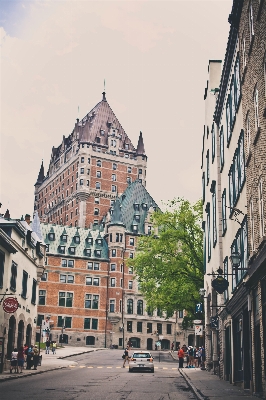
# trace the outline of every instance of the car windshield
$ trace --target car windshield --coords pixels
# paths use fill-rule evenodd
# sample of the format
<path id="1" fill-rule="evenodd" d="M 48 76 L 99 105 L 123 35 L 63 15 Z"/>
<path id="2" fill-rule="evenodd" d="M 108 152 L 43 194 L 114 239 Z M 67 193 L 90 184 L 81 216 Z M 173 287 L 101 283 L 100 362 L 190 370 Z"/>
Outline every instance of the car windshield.
<path id="1" fill-rule="evenodd" d="M 132 357 L 135 358 L 151 358 L 151 355 L 148 353 L 134 353 Z"/>

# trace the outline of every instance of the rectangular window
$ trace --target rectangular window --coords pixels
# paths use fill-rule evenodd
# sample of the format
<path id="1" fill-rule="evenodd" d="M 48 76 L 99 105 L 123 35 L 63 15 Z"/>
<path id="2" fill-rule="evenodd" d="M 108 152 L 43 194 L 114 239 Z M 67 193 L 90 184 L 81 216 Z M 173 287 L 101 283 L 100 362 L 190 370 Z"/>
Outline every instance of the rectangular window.
<path id="1" fill-rule="evenodd" d="M 116 257 L 116 249 L 112 249 L 112 257 Z"/>
<path id="2" fill-rule="evenodd" d="M 88 262 L 87 267 L 87 269 L 92 270 L 93 270 L 93 262 Z"/>
<path id="3" fill-rule="evenodd" d="M 132 332 L 132 321 L 127 321 L 127 332 Z"/>
<path id="4" fill-rule="evenodd" d="M 183 318 L 184 316 L 183 310 L 180 310 L 179 313 L 179 318 Z"/>
<path id="5" fill-rule="evenodd" d="M 210 261 L 211 257 L 211 240 L 210 223 L 210 204 L 208 203 L 206 208 L 207 218 L 207 232 L 208 248 L 208 262 Z"/>
<path id="6" fill-rule="evenodd" d="M 115 163 L 113 163 L 112 168 L 113 170 L 117 170 L 117 164 Z"/>
<path id="7" fill-rule="evenodd" d="M 137 332 L 140 332 L 141 334 L 142 330 L 142 322 L 138 321 L 137 322 Z"/>
<path id="8" fill-rule="evenodd" d="M 114 185 L 111 186 L 111 191 L 114 192 L 116 192 L 116 186 Z"/>
<path id="9" fill-rule="evenodd" d="M 203 172 L 202 175 L 202 194 L 203 204 L 205 201 L 205 172 Z"/>
<path id="10" fill-rule="evenodd" d="M 99 278 L 93 278 L 93 285 L 95 286 L 99 286 Z"/>
<path id="11" fill-rule="evenodd" d="M 110 281 L 110 285 L 111 287 L 115 287 L 115 278 L 111 278 Z"/>
<path id="12" fill-rule="evenodd" d="M 92 285 L 92 277 L 86 277 L 86 285 Z"/>
<path id="13" fill-rule="evenodd" d="M 147 323 L 147 333 L 152 333 L 152 323 Z"/>
<path id="14" fill-rule="evenodd" d="M 16 286 L 17 270 L 17 265 L 16 263 L 12 261 L 11 270 L 10 287 L 11 290 L 15 291 L 16 290 Z"/>
<path id="15" fill-rule="evenodd" d="M 172 333 L 172 324 L 167 324 L 166 329 L 167 327 L 167 332 L 166 333 L 171 335 Z"/>
<path id="16" fill-rule="evenodd" d="M 4 268 L 5 257 L 4 253 L 0 252 L 0 288 L 3 288 L 3 284 Z"/>
<path id="17" fill-rule="evenodd" d="M 128 289 L 133 289 L 133 282 L 131 279 L 128 283 Z"/>
<path id="18" fill-rule="evenodd" d="M 228 258 L 227 256 L 224 260 L 223 264 L 224 274 L 224 280 L 225 278 L 228 282 Z M 228 287 L 224 292 L 224 301 L 227 301 L 228 299 Z"/>
<path id="19" fill-rule="evenodd" d="M 44 315 L 38 314 L 37 317 L 37 321 L 36 325 L 39 326 L 43 325 L 42 324 L 43 319 L 44 321 Z"/>
<path id="20" fill-rule="evenodd" d="M 84 318 L 84 329 L 90 329 L 91 319 L 92 318 Z"/>
<path id="21" fill-rule="evenodd" d="M 21 298 L 22 296 L 25 300 L 27 296 L 27 289 L 28 277 L 28 273 L 25 271 L 23 271 L 22 284 L 22 289 Z"/>
<path id="22" fill-rule="evenodd" d="M 134 246 L 134 238 L 130 238 L 130 245 Z"/>
<path id="23" fill-rule="evenodd" d="M 68 265 L 66 265 L 70 268 L 73 268 L 74 266 L 74 260 L 68 260 Z"/>
<path id="24" fill-rule="evenodd" d="M 109 305 L 109 312 L 113 312 L 111 313 L 115 312 L 115 300 L 111 299 L 113 300 L 110 300 Z"/>
<path id="25" fill-rule="evenodd" d="M 38 304 L 41 305 L 45 305 L 46 303 L 46 290 L 39 290 L 39 300 Z"/>
<path id="26" fill-rule="evenodd" d="M 212 197 L 212 201 L 213 221 L 213 246 L 214 248 L 217 242 L 217 232 L 216 215 L 216 183 L 213 189 Z"/>
<path id="27" fill-rule="evenodd" d="M 115 271 L 116 269 L 116 264 L 112 264 L 111 263 L 110 268 L 111 271 Z"/>
<path id="28" fill-rule="evenodd" d="M 86 294 L 85 297 L 85 304 L 84 308 L 97 309 L 98 309 L 99 299 L 99 295 Z"/>
<path id="29" fill-rule="evenodd" d="M 222 172 L 224 164 L 224 136 L 223 127 L 222 125 L 220 132 L 220 136 L 219 134 L 220 138 L 220 172 Z"/>
<path id="30" fill-rule="evenodd" d="M 35 305 L 36 303 L 36 295 L 37 281 L 34 279 L 33 278 L 32 289 L 31 303 Z"/>
<path id="31" fill-rule="evenodd" d="M 214 162 L 215 156 L 215 127 L 213 122 L 212 127 L 212 133 L 211 131 L 212 135 L 212 163 Z"/>
<path id="32" fill-rule="evenodd" d="M 95 200 L 95 204 L 100 204 L 100 198 L 99 197 L 95 197 L 94 200 Z"/>
<path id="33" fill-rule="evenodd" d="M 59 292 L 59 306 L 66 307 L 72 307 L 73 299 L 73 293 L 69 292 Z"/>
<path id="34" fill-rule="evenodd" d="M 224 235 L 226 231 L 227 227 L 227 222 L 226 217 L 227 219 L 226 206 L 226 190 L 225 188 L 222 194 L 222 234 Z"/>
<path id="35" fill-rule="evenodd" d="M 231 131 L 231 99 L 229 94 L 226 107 L 226 116 L 227 134 L 227 146 L 228 146 L 230 141 L 232 132 Z"/>
<path id="36" fill-rule="evenodd" d="M 112 181 L 116 181 L 116 174 L 112 174 L 111 179 Z"/>
<path id="37" fill-rule="evenodd" d="M 92 318 L 92 329 L 97 330 L 98 328 L 98 319 L 96 319 Z"/>
<path id="38" fill-rule="evenodd" d="M 160 336 L 162 333 L 162 324 L 161 323 L 157 323 L 157 332 Z"/>
<path id="39" fill-rule="evenodd" d="M 208 186 L 210 180 L 210 176 L 209 161 L 209 150 L 207 150 L 206 157 L 206 173 L 207 177 L 206 175 L 207 180 L 206 185 Z"/>

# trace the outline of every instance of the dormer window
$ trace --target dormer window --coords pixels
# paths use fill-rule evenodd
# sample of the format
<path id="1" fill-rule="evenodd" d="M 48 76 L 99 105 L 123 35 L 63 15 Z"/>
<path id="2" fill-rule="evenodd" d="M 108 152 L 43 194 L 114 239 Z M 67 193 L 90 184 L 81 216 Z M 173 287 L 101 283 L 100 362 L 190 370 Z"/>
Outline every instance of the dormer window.
<path id="1" fill-rule="evenodd" d="M 134 210 L 139 211 L 140 207 L 138 203 L 134 203 Z"/>
<path id="2" fill-rule="evenodd" d="M 91 249 L 85 249 L 85 254 L 87 257 L 91 257 Z"/>
<path id="3" fill-rule="evenodd" d="M 50 241 L 54 241 L 55 239 L 55 234 L 54 233 L 50 233 L 49 232 L 48 237 Z"/>
<path id="4" fill-rule="evenodd" d="M 102 239 L 96 239 L 96 243 L 101 246 L 102 246 L 103 242 L 102 243 Z"/>
<path id="5" fill-rule="evenodd" d="M 100 132 L 100 133 L 103 137 L 105 133 L 105 131 L 101 129 Z"/>
<path id="6" fill-rule="evenodd" d="M 143 203 L 142 206 L 143 210 L 147 210 L 147 203 Z"/>
<path id="7" fill-rule="evenodd" d="M 151 235 L 152 229 L 152 227 L 150 226 L 148 226 L 148 233 L 147 231 L 148 235 Z"/>
<path id="8" fill-rule="evenodd" d="M 101 250 L 95 250 L 94 253 L 96 257 L 101 257 Z"/>
<path id="9" fill-rule="evenodd" d="M 93 238 L 89 237 L 88 239 L 87 237 L 87 243 L 91 245 L 93 245 Z"/>
<path id="10" fill-rule="evenodd" d="M 140 222 L 140 215 L 138 214 L 137 213 L 134 217 L 135 221 Z"/>
<path id="11" fill-rule="evenodd" d="M 125 158 L 129 158 L 129 154 L 127 152 L 125 155 Z"/>
<path id="12" fill-rule="evenodd" d="M 63 245 L 59 246 L 59 252 L 62 254 L 66 253 L 65 252 L 65 246 L 61 246 Z"/>
<path id="13" fill-rule="evenodd" d="M 132 226 L 133 231 L 136 232 L 138 231 L 138 225 L 134 224 Z"/>
<path id="14" fill-rule="evenodd" d="M 96 143 L 100 143 L 100 137 L 96 137 Z"/>
<path id="15" fill-rule="evenodd" d="M 129 148 L 129 144 L 126 143 L 125 145 L 125 149 L 128 150 Z"/>
<path id="16" fill-rule="evenodd" d="M 78 236 L 74 236 L 74 238 L 73 238 L 75 243 L 78 244 L 80 243 L 80 237 Z"/>
<path id="17" fill-rule="evenodd" d="M 73 255 L 74 253 L 75 255 L 75 247 L 69 247 L 69 253 Z"/>

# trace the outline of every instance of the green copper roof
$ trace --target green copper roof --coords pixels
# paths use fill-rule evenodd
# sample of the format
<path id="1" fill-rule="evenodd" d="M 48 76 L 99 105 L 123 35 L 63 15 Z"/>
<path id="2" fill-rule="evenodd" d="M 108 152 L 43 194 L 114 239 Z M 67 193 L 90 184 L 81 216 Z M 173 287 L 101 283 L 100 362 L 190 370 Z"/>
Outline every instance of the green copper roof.
<path id="1" fill-rule="evenodd" d="M 71 227 L 66 227 L 61 225 L 49 224 L 41 223 L 41 228 L 44 241 L 49 247 L 49 251 L 46 252 L 49 254 L 53 254 L 63 256 L 78 257 L 82 257 L 90 259 L 101 259 L 108 260 L 108 248 L 107 243 L 104 238 L 104 233 L 101 228 L 91 230 L 91 229 Z M 49 240 L 49 233 L 54 233 L 55 240 Z M 62 241 L 62 235 L 67 235 L 67 241 Z M 95 239 L 102 239 L 102 245 L 99 245 Z M 71 247 L 75 248 L 75 254 L 71 253 L 69 249 Z M 78 243 L 74 240 L 74 236 L 80 238 L 80 242 Z M 102 254 L 98 255 L 94 252 L 97 250 L 100 250 Z M 88 239 L 92 237 L 92 244 L 88 244 Z M 63 253 L 62 246 L 66 246 Z M 89 257 L 88 252 L 91 249 L 91 254 Z"/>
<path id="2" fill-rule="evenodd" d="M 145 226 L 144 224 L 148 214 L 150 207 L 152 207 L 155 209 L 159 209 L 159 207 L 139 180 L 138 179 L 130 184 L 120 198 L 122 220 L 126 227 L 127 231 L 134 233 L 133 226 L 137 224 L 138 228 L 137 232 L 141 234 L 145 234 Z"/>

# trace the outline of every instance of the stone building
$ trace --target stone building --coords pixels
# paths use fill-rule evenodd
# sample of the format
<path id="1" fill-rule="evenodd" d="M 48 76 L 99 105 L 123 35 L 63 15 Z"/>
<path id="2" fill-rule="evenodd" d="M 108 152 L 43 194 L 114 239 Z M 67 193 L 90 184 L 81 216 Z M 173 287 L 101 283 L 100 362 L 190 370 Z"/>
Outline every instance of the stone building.
<path id="1" fill-rule="evenodd" d="M 265 130 L 266 46 L 266 9 L 264 1 L 244 1 L 233 1 L 231 13 L 229 17 L 230 29 L 220 82 L 217 88 L 207 86 L 205 93 L 206 108 L 214 114 L 211 120 L 215 133 L 208 141 L 205 132 L 203 146 L 203 187 L 205 195 L 204 213 L 205 251 L 205 324 L 207 359 L 208 368 L 218 374 L 222 378 L 253 392 L 261 394 L 265 397 L 266 390 L 265 383 L 266 360 L 264 350 L 266 333 L 265 326 L 265 261 L 265 235 L 264 231 L 265 217 L 265 139 L 263 134 Z M 230 284 L 222 294 L 218 294 L 213 288 L 214 281 L 219 274 Z M 209 105 L 206 99 L 217 92 L 214 104 Z M 213 76 L 217 77 L 217 69 L 214 63 L 210 62 L 210 73 L 215 69 Z M 211 182 L 210 190 L 212 194 L 206 194 L 207 182 Z M 212 154 L 212 165 L 208 160 L 208 154 Z M 217 204 L 214 200 L 214 188 L 217 188 L 216 196 Z M 214 146 L 217 153 L 217 166 L 215 162 Z M 212 203 L 212 212 L 208 211 Z"/>
<path id="2" fill-rule="evenodd" d="M 253 392 L 262 394 L 266 397 L 266 383 L 265 379 L 266 369 L 266 356 L 265 351 L 266 343 L 266 269 L 265 211 L 266 197 L 266 162 L 265 158 L 266 146 L 266 36 L 266 1 L 244 0 L 239 25 L 240 69 L 243 111 L 243 123 L 245 135 L 246 170 L 248 229 L 248 248 L 249 252 L 248 269 L 248 279 L 246 283 L 246 295 L 249 300 L 249 335 L 245 339 L 245 329 L 243 325 L 243 339 L 245 344 L 250 350 L 252 357 L 252 363 L 244 368 L 244 382 L 247 387 L 246 376 L 250 381 L 250 387 Z"/>
<path id="3" fill-rule="evenodd" d="M 73 131 L 57 149 L 53 148 L 48 172 L 45 177 L 43 163 L 35 186 L 35 207 L 41 220 L 42 234 L 47 247 L 46 269 L 40 287 L 38 313 L 38 323 L 49 315 L 52 340 L 62 341 L 77 345 L 89 345 L 97 347 L 108 347 L 112 345 L 123 347 L 130 341 L 134 347 L 154 349 L 156 343 L 160 340 L 162 348 L 169 348 L 174 340 L 187 342 L 186 332 L 181 332 L 183 310 L 177 311 L 173 318 L 165 319 L 161 312 L 148 312 L 129 261 L 135 255 L 138 235 L 154 234 L 150 216 L 158 206 L 146 189 L 146 167 L 147 159 L 144 148 L 142 133 L 140 133 L 136 150 L 109 105 L 103 92 L 103 99 L 81 121 L 77 120 Z"/>
<path id="4" fill-rule="evenodd" d="M 8 313 L 0 306 L 0 337 L 4 339 L 4 350 L 3 354 L 5 358 L 9 358 L 14 347 L 19 347 L 25 343 L 30 344 L 35 342 L 35 336 L 37 313 L 38 290 L 40 278 L 43 272 L 46 247 L 42 242 L 40 237 L 36 235 L 26 221 L 11 219 L 9 213 L 0 216 L 0 293 L 1 304 L 6 299 L 12 297 L 17 299 L 18 303 L 18 309 L 13 313 Z"/>

